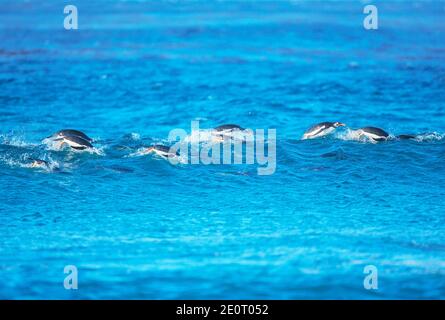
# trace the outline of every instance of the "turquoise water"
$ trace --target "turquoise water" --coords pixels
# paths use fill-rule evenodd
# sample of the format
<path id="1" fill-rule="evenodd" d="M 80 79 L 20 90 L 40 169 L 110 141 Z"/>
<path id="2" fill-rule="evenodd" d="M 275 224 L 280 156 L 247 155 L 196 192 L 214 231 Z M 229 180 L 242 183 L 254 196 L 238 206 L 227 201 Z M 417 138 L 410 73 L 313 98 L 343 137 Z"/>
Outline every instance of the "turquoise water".
<path id="1" fill-rule="evenodd" d="M 79 31 L 63 30 L 63 2 L 1 2 L 0 14 L 0 297 L 8 299 L 74 299 L 137 298 L 160 299 L 234 299 L 351 298 L 362 299 L 401 298 L 406 299 L 445 298 L 445 102 L 445 2 L 378 2 L 380 29 L 367 32 L 362 26 L 363 2 L 281 2 L 197 1 L 179 2 L 104 2 L 75 1 L 79 11 Z M 171 129 L 180 128 L 190 131 L 190 121 L 199 119 L 202 129 L 233 122 L 247 128 L 277 129 L 277 166 L 274 175 L 258 176 L 256 165 L 174 165 L 152 155 L 127 157 L 143 146 L 165 142 Z M 320 121 L 343 121 L 351 128 L 379 126 L 393 135 L 405 133 L 421 134 L 416 141 L 391 141 L 375 144 L 352 140 L 346 128 L 325 139 L 299 140 L 306 129 Z M 41 143 L 42 139 L 62 128 L 79 128 L 95 139 L 96 152 L 56 151 Z M 79 275 L 78 290 L 64 290 L 65 265 L 76 265 Z M 378 290 L 364 290 L 364 266 L 373 264 L 378 270 Z M 45 158 L 55 170 L 40 170 L 27 167 L 27 157 Z"/>

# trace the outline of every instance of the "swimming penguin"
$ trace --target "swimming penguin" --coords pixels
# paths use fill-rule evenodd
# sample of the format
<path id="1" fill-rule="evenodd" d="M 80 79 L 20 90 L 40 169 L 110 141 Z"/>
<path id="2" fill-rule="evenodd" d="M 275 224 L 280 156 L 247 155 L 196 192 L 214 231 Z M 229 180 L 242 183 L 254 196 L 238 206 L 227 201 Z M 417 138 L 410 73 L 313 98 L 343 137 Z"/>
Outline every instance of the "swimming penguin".
<path id="1" fill-rule="evenodd" d="M 306 131 L 303 136 L 302 140 L 308 139 L 312 139 L 321 137 L 329 134 L 333 132 L 336 128 L 341 126 L 345 126 L 345 124 L 340 122 L 323 122 L 313 126 Z"/>
<path id="2" fill-rule="evenodd" d="M 76 136 L 81 138 L 91 143 L 92 141 L 93 143 L 93 139 L 89 137 L 84 133 L 80 131 L 72 129 L 64 129 L 57 132 L 48 138 L 53 139 L 60 138 L 66 136 Z"/>
<path id="3" fill-rule="evenodd" d="M 365 127 L 360 129 L 356 130 L 360 137 L 364 136 L 376 142 L 385 141 L 389 138 L 389 134 L 383 130 L 379 128 L 373 127 Z"/>
<path id="4" fill-rule="evenodd" d="M 80 131 L 72 129 L 66 129 L 58 131 L 51 136 L 46 139 L 57 143 L 56 148 L 60 149 L 64 146 L 67 145 L 76 150 L 84 150 L 89 148 L 93 148 L 92 142 L 93 140 L 84 133 Z"/>
<path id="5" fill-rule="evenodd" d="M 29 165 L 29 167 L 34 168 L 38 168 L 49 169 L 50 167 L 49 163 L 47 161 L 39 159 L 29 158 L 28 160 L 32 162 Z"/>
<path id="6" fill-rule="evenodd" d="M 407 134 L 403 134 L 396 136 L 397 139 L 404 140 L 413 140 L 417 138 L 415 135 Z"/>
<path id="7" fill-rule="evenodd" d="M 88 141 L 78 136 L 71 136 L 68 135 L 58 138 L 52 140 L 58 142 L 58 147 L 61 148 L 65 145 L 67 145 L 76 150 L 83 150 L 91 148 L 93 148 L 93 145 Z"/>
<path id="8" fill-rule="evenodd" d="M 215 128 L 213 130 L 217 132 L 226 132 L 239 131 L 243 131 L 244 129 L 238 125 L 230 124 L 224 124 L 226 125 L 222 125 Z"/>
<path id="9" fill-rule="evenodd" d="M 170 147 L 162 145 L 153 145 L 143 150 L 141 153 L 146 154 L 154 153 L 155 154 L 164 158 L 179 156 L 179 152 L 174 153 L 170 151 Z"/>
<path id="10" fill-rule="evenodd" d="M 238 125 L 232 124 L 227 124 L 216 127 L 212 131 L 212 140 L 215 142 L 223 142 L 226 137 L 231 138 L 233 138 L 239 140 L 244 140 L 247 138 L 244 136 L 239 134 L 244 132 L 246 129 L 243 128 Z"/>

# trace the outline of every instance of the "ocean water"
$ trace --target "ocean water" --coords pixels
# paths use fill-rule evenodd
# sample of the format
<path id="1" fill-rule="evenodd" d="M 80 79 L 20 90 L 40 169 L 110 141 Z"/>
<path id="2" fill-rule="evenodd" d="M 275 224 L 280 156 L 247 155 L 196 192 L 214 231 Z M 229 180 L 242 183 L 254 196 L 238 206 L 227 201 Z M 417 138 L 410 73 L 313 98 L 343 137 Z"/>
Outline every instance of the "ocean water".
<path id="1" fill-rule="evenodd" d="M 0 1 L 0 298 L 7 299 L 239 299 L 445 299 L 445 29 L 445 1 L 376 1 L 379 11 L 379 29 L 368 31 L 362 27 L 364 2 L 358 1 L 200 1 L 94 1 L 77 1 L 80 29 L 67 31 L 63 27 L 63 1 Z M 271 175 L 257 175 L 257 165 L 173 165 L 157 156 L 127 156 L 152 143 L 166 143 L 170 130 L 180 128 L 189 131 L 192 120 L 198 120 L 202 129 L 232 122 L 251 129 L 277 129 L 276 172 Z M 392 135 L 407 133 L 420 135 L 417 140 L 376 143 L 355 140 L 347 127 L 324 139 L 300 140 L 305 129 L 321 121 L 343 121 L 352 129 L 367 126 L 382 127 Z M 80 129 L 95 139 L 95 152 L 57 151 L 42 143 L 42 139 L 63 128 Z M 78 271 L 78 290 L 64 289 L 64 266 L 75 265 Z M 378 290 L 366 290 L 363 285 L 367 264 L 378 269 Z M 51 165 L 50 171 L 28 167 L 28 157 L 46 159 Z"/>

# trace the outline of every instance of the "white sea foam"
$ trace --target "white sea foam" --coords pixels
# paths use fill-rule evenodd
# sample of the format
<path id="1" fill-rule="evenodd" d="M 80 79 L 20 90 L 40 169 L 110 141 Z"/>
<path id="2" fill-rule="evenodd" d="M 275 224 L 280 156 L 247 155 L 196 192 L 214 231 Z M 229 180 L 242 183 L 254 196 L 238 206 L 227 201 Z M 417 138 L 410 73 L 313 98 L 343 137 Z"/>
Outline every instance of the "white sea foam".
<path id="1" fill-rule="evenodd" d="M 162 156 L 153 152 L 150 151 L 149 152 L 147 147 L 141 147 L 143 148 L 139 148 L 137 151 L 130 154 L 124 157 L 139 157 L 148 155 L 152 155 L 154 158 L 159 159 L 169 160 L 169 158 L 165 157 Z M 188 162 L 188 158 L 185 156 L 179 155 L 180 156 L 175 155 L 177 156 L 174 156 L 178 163 L 185 164 L 189 163 Z"/>
<path id="2" fill-rule="evenodd" d="M 59 151 L 64 148 L 63 147 L 58 141 L 54 141 L 54 140 L 50 138 L 46 138 L 42 140 L 42 144 L 46 145 L 47 149 L 53 151 Z"/>
<path id="3" fill-rule="evenodd" d="M 372 143 L 377 143 L 369 138 L 363 135 L 361 137 L 358 130 L 348 129 L 344 131 L 335 135 L 335 138 L 342 140 L 349 141 L 356 141 Z M 439 141 L 444 140 L 445 134 L 441 134 L 436 132 L 432 132 L 430 133 L 414 134 L 415 138 L 411 140 L 422 142 L 430 142 Z M 389 135 L 388 140 L 397 140 L 397 136 Z"/>
<path id="4" fill-rule="evenodd" d="M 131 140 L 135 141 L 139 141 L 141 138 L 139 133 L 135 133 L 133 132 L 125 136 L 127 137 Z"/>
<path id="5" fill-rule="evenodd" d="M 183 141 L 186 143 L 205 143 L 212 142 L 221 143 L 221 135 L 217 132 L 212 129 L 201 129 L 199 130 L 193 130 L 192 133 L 186 136 Z M 224 137 L 232 139 L 239 142 L 246 141 L 254 141 L 254 135 L 252 131 L 244 130 L 235 130 L 231 132 L 223 133 Z"/>
<path id="6" fill-rule="evenodd" d="M 0 155 L 0 161 L 8 166 L 13 167 L 23 167 L 23 164 L 19 161 L 10 156 L 11 155 L 5 154 L 7 155 Z"/>
<path id="7" fill-rule="evenodd" d="M 420 142 L 429 142 L 440 141 L 444 139 L 445 135 L 435 132 L 431 132 L 433 133 L 425 133 L 417 135 L 416 136 L 415 140 L 419 141 Z"/>
<path id="8" fill-rule="evenodd" d="M 53 139 L 47 138 L 43 140 L 42 139 L 42 144 L 46 145 L 46 149 L 50 151 L 60 151 L 65 150 L 76 153 L 82 153 L 84 152 L 101 156 L 105 156 L 105 146 L 98 147 L 88 148 L 81 150 L 76 150 L 65 144 L 62 144 L 58 141 L 54 141 Z"/>
<path id="9" fill-rule="evenodd" d="M 192 133 L 188 135 L 184 138 L 184 142 L 189 143 L 198 143 L 204 141 L 211 141 L 214 137 L 212 134 L 212 130 L 206 129 L 202 129 L 204 130 L 196 130 L 192 131 Z"/>
<path id="10" fill-rule="evenodd" d="M 363 135 L 360 135 L 360 134 L 359 130 L 355 130 L 347 129 L 342 132 L 336 134 L 335 137 L 338 139 L 347 141 L 351 141 L 370 142 L 375 142 Z"/>
<path id="11" fill-rule="evenodd" d="M 0 142 L 1 144 L 6 145 L 18 147 L 33 147 L 38 145 L 36 144 L 30 143 L 24 140 L 25 139 L 21 136 L 11 135 L 7 135 L 1 134 L 0 137 Z"/>
<path id="12" fill-rule="evenodd" d="M 0 161 L 8 166 L 13 167 L 25 168 L 42 171 L 49 172 L 55 171 L 60 168 L 60 163 L 57 161 L 52 159 L 50 156 L 46 155 L 38 158 L 38 159 L 46 162 L 46 165 L 38 166 L 33 166 L 33 159 L 37 160 L 37 158 L 27 153 L 23 153 L 18 159 L 8 154 L 0 156 Z"/>
<path id="13" fill-rule="evenodd" d="M 144 156 L 150 153 L 146 150 L 149 148 L 145 147 L 142 147 L 140 148 L 136 151 L 132 153 L 125 156 L 126 157 L 135 157 Z"/>
<path id="14" fill-rule="evenodd" d="M 92 154 L 98 155 L 100 156 L 104 156 L 106 155 L 105 150 L 106 147 L 104 146 L 100 146 L 102 147 L 97 147 L 89 148 L 82 150 L 72 150 L 75 152 L 86 152 Z"/>

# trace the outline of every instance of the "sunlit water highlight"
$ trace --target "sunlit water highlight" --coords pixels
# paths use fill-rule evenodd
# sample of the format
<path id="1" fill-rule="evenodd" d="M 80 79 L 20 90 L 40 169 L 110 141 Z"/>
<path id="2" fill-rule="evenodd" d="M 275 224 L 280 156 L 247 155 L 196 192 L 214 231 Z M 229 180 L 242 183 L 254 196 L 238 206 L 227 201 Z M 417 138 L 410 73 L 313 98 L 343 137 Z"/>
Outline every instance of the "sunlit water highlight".
<path id="1" fill-rule="evenodd" d="M 185 4 L 117 1 L 107 5 L 78 1 L 80 30 L 69 32 L 62 29 L 63 10 L 60 5 L 17 1 L 0 4 L 0 298 L 157 298 L 286 298 L 445 298 L 445 108 L 445 6 L 443 2 L 383 2 L 379 4 L 380 29 L 369 33 L 362 28 L 362 2 L 190 2 Z M 277 170 L 272 176 L 258 176 L 256 165 L 176 165 L 156 156 L 128 156 L 153 143 L 166 143 L 169 131 L 176 128 L 190 130 L 190 121 L 199 119 L 203 130 L 227 123 L 236 123 L 246 128 L 277 129 Z M 372 143 L 358 139 L 349 129 L 339 129 L 330 138 L 300 141 L 304 130 L 320 121 L 343 121 L 352 129 L 370 125 L 383 128 L 391 134 L 419 134 L 416 140 Z M 57 151 L 41 141 L 63 127 L 82 130 L 95 139 L 95 152 Z M 370 264 L 379 267 L 379 290 L 373 291 L 363 289 L 363 267 Z M 63 288 L 64 265 L 76 265 L 79 270 L 79 289 L 71 292 Z M 28 158 L 41 158 L 50 164 L 49 168 L 29 168 Z"/>

